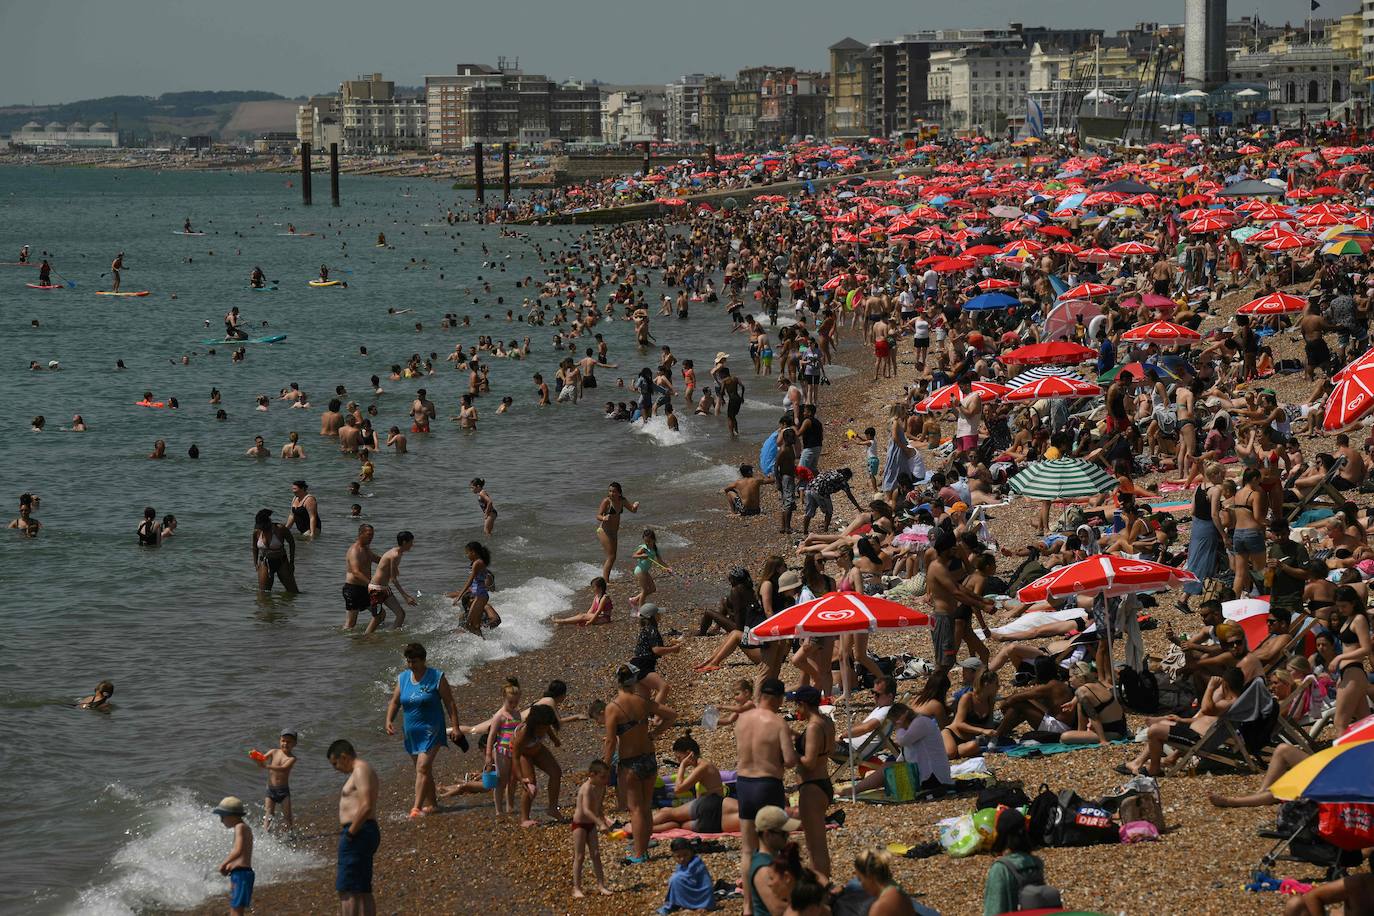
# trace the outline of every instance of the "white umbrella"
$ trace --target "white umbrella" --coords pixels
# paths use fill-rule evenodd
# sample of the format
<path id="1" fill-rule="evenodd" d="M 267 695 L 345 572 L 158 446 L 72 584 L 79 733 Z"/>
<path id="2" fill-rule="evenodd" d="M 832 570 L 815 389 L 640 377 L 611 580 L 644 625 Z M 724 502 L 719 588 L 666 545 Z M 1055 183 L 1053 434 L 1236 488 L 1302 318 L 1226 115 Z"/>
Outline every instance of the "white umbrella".
<path id="1" fill-rule="evenodd" d="M 1089 101 L 1118 101 L 1116 97 L 1100 89 L 1095 89 L 1084 94 L 1084 100 Z"/>
<path id="2" fill-rule="evenodd" d="M 1259 96 L 1261 94 L 1254 89 L 1246 88 L 1235 93 L 1236 98 L 1251 98 Z"/>
<path id="3" fill-rule="evenodd" d="M 1208 93 L 1198 89 L 1193 89 L 1179 94 L 1174 98 L 1183 99 L 1202 99 L 1208 97 Z"/>

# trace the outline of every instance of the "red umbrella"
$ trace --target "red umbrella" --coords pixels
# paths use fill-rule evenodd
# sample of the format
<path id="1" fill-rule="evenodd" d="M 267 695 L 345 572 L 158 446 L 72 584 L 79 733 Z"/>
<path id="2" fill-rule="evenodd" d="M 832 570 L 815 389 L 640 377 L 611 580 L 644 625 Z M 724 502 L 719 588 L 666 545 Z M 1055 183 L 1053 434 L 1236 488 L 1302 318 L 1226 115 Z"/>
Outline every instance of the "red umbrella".
<path id="1" fill-rule="evenodd" d="M 1030 365 L 1049 364 L 1074 364 L 1096 356 L 1094 349 L 1069 341 L 1053 341 L 1022 346 L 1000 356 L 1003 362 L 1013 364 L 1017 363 Z"/>
<path id="2" fill-rule="evenodd" d="M 1107 250 L 1099 247 L 1084 249 L 1076 253 L 1076 259 L 1090 263 L 1104 264 L 1110 261 L 1119 260 L 1119 257 Z"/>
<path id="3" fill-rule="evenodd" d="M 951 384 L 938 389 L 912 407 L 917 412 L 922 413 L 951 409 L 962 396 L 958 384 Z M 995 400 L 1011 390 L 1009 386 L 982 380 L 977 380 L 970 383 L 970 391 L 979 394 L 986 400 Z"/>
<path id="4" fill-rule="evenodd" d="M 1042 234 L 1059 238 L 1070 238 L 1072 234 L 1068 229 L 1056 226 L 1039 226 L 1036 231 Z"/>
<path id="5" fill-rule="evenodd" d="M 1168 344 L 1190 343 L 1201 339 L 1201 334 L 1196 330 L 1168 321 L 1156 321 L 1127 330 L 1121 336 L 1122 340 Z"/>
<path id="6" fill-rule="evenodd" d="M 931 268 L 938 273 L 943 272 L 955 272 L 969 269 L 976 265 L 976 260 L 972 258 L 959 256 L 961 257 L 944 258 L 931 265 Z"/>
<path id="7" fill-rule="evenodd" d="M 1029 381 L 1003 395 L 1003 400 L 1009 402 L 1029 402 L 1044 399 L 1077 399 L 1094 397 L 1103 394 L 1099 385 L 1071 376 L 1061 375 L 1051 375 Z"/>
<path id="8" fill-rule="evenodd" d="M 887 599 L 868 596 L 853 592 L 833 592 L 818 598 L 792 606 L 769 617 L 749 631 L 755 641 L 770 641 L 795 638 L 820 637 L 857 633 L 871 633 L 881 629 L 907 628 L 928 625 L 930 618 L 925 613 Z"/>
<path id="9" fill-rule="evenodd" d="M 1267 250 L 1274 251 L 1282 251 L 1314 246 L 1320 243 L 1303 235 L 1286 235 L 1268 242 L 1264 243 L 1263 247 Z"/>
<path id="10" fill-rule="evenodd" d="M 1012 280 L 997 278 L 990 278 L 981 281 L 976 284 L 977 288 L 985 292 L 1014 288 L 1018 286 L 1017 282 Z"/>
<path id="11" fill-rule="evenodd" d="M 1351 725 L 1338 737 L 1333 740 L 1334 745 L 1342 745 L 1362 741 L 1369 741 L 1374 740 L 1374 714 L 1360 720 Z"/>
<path id="12" fill-rule="evenodd" d="M 1352 366 L 1328 396 L 1323 417 L 1323 429 L 1330 431 L 1340 430 L 1358 421 L 1374 408 L 1374 365 Z"/>
<path id="13" fill-rule="evenodd" d="M 1191 233 L 1196 234 L 1221 231 L 1231 227 L 1232 219 L 1222 216 L 1206 216 L 1188 225 L 1187 229 Z"/>
<path id="14" fill-rule="evenodd" d="M 1101 297 L 1112 294 L 1115 290 L 1110 286 L 1100 283 L 1084 282 L 1068 290 L 1058 298 L 1065 299 L 1077 299 Z"/>
<path id="15" fill-rule="evenodd" d="M 1153 293 L 1147 293 L 1140 297 L 1131 297 L 1118 303 L 1119 307 L 1129 309 L 1141 307 L 1155 309 L 1171 309 L 1177 306 L 1175 302 L 1166 296 Z"/>
<path id="16" fill-rule="evenodd" d="M 1241 314 L 1248 314 L 1271 315 L 1302 311 L 1308 306 L 1305 298 L 1279 292 L 1275 292 L 1255 299 L 1239 307 L 1236 311 Z"/>
<path id="17" fill-rule="evenodd" d="M 1028 603 L 1084 593 L 1115 597 L 1138 593 L 1163 590 L 1198 581 L 1196 576 L 1186 570 L 1146 560 L 1135 560 L 1112 555 L 1095 555 L 1078 562 L 1059 567 L 1020 589 L 1017 596 L 1019 601 Z"/>
<path id="18" fill-rule="evenodd" d="M 1122 258 L 1131 256 L 1152 255 L 1159 253 L 1157 248 L 1137 241 L 1131 241 L 1116 245 L 1108 250 L 1111 255 Z M 1100 293 L 1104 296 L 1108 293 Z"/>

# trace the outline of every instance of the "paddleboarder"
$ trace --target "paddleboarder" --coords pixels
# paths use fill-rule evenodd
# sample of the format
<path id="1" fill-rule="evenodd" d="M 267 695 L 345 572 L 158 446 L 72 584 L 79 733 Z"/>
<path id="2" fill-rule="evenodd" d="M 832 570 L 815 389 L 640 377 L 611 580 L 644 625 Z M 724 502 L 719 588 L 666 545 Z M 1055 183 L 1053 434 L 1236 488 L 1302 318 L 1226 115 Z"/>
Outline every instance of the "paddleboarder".
<path id="1" fill-rule="evenodd" d="M 242 340 L 247 339 L 247 334 L 239 325 L 240 316 L 238 307 L 234 305 L 224 317 L 225 331 L 225 340 Z"/>
<path id="2" fill-rule="evenodd" d="M 194 234 L 190 220 L 188 216 L 184 221 L 183 228 L 183 233 L 189 235 Z"/>
<path id="3" fill-rule="evenodd" d="M 39 267 L 38 285 L 46 287 L 51 285 L 51 266 L 47 260 L 43 259 Z"/>
<path id="4" fill-rule="evenodd" d="M 254 288 L 263 289 L 266 283 L 265 274 L 260 266 L 255 266 L 250 276 L 250 285 Z"/>
<path id="5" fill-rule="evenodd" d="M 319 280 L 326 283 L 329 279 L 329 269 L 326 264 L 321 264 L 319 271 Z"/>
<path id="6" fill-rule="evenodd" d="M 124 252 L 121 250 L 111 264 L 111 271 L 113 279 L 113 292 L 119 292 L 121 281 L 121 271 L 124 267 L 123 262 Z"/>
<path id="7" fill-rule="evenodd" d="M 30 246 L 26 245 L 21 248 L 17 261 L 21 264 L 26 264 L 30 262 Z"/>

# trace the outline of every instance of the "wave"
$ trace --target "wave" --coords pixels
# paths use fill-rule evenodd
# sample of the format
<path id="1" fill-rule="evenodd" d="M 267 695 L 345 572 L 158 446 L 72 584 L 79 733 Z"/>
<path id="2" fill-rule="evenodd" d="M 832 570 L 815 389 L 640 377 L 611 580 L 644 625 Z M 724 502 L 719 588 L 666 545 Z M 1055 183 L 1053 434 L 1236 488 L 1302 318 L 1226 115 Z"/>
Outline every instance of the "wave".
<path id="1" fill-rule="evenodd" d="M 754 315 L 755 320 L 761 325 L 766 328 L 773 327 L 784 327 L 797 325 L 799 322 L 793 317 L 784 316 L 780 311 L 776 326 L 772 324 L 770 318 L 767 312 L 761 312 Z"/>
<path id="2" fill-rule="evenodd" d="M 211 802 L 195 798 L 189 790 L 176 788 L 166 797 L 149 801 L 116 782 L 101 793 L 122 804 L 134 803 L 139 809 L 136 826 L 129 831 L 135 836 L 115 853 L 106 869 L 108 880 L 82 891 L 71 912 L 79 914 L 133 914 L 147 910 L 189 909 L 209 897 L 227 894 L 228 880 L 218 874 L 216 865 L 230 846 L 231 835 L 210 812 Z M 269 884 L 318 864 L 314 856 L 283 843 L 277 836 L 256 830 L 253 861 L 258 884 Z M 260 822 L 260 811 L 250 803 L 248 822 Z M 94 804 L 107 803 L 98 797 Z"/>
<path id="3" fill-rule="evenodd" d="M 656 444 L 662 446 L 679 445 L 694 438 L 688 424 L 680 422 L 680 428 L 675 431 L 668 428 L 666 418 L 659 416 L 650 417 L 648 424 L 638 422 L 630 424 L 633 431 L 650 439 Z"/>
<path id="4" fill-rule="evenodd" d="M 683 487 L 696 488 L 722 487 L 733 482 L 739 478 L 737 466 L 722 464 L 718 464 L 709 467 L 680 474 L 674 478 L 675 483 Z"/>

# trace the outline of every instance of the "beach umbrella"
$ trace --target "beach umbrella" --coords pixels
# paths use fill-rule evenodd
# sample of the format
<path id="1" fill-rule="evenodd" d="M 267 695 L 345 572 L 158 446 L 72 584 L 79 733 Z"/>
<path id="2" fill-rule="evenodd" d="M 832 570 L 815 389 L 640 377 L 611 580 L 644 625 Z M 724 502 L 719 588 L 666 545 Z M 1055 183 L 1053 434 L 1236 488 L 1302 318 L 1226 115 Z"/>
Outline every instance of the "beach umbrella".
<path id="1" fill-rule="evenodd" d="M 1347 728 L 1343 734 L 1333 740 L 1333 745 L 1340 745 L 1363 741 L 1374 740 L 1374 715 L 1370 715 L 1356 722 Z"/>
<path id="2" fill-rule="evenodd" d="M 1230 218 L 1222 216 L 1206 216 L 1188 225 L 1188 231 L 1195 234 L 1222 231 L 1230 228 L 1233 222 Z"/>
<path id="3" fill-rule="evenodd" d="M 1115 292 L 1113 287 L 1100 283 L 1086 282 L 1070 288 L 1058 298 L 1063 299 L 1088 299 L 1106 296 Z"/>
<path id="4" fill-rule="evenodd" d="M 1374 348 L 1371 348 L 1360 356 L 1353 360 L 1332 376 L 1332 382 L 1338 382 L 1342 380 L 1347 376 L 1358 369 L 1374 362 Z"/>
<path id="5" fill-rule="evenodd" d="M 1077 259 L 1088 263 L 1103 264 L 1119 259 L 1119 257 L 1111 253 L 1111 251 L 1098 247 L 1094 247 L 1080 250 L 1075 256 Z"/>
<path id="6" fill-rule="evenodd" d="M 1002 399 L 1008 402 L 1032 402 L 1043 399 L 1078 399 L 1095 397 L 1102 394 L 1102 388 L 1098 385 L 1071 375 L 1056 374 L 1031 380 L 1008 391 Z"/>
<path id="7" fill-rule="evenodd" d="M 1116 488 L 1118 484 L 1117 480 L 1098 465 L 1078 458 L 1062 458 L 1058 459 L 1034 462 L 1008 480 L 1011 490 L 1019 495 L 1029 498 L 1050 500 L 1079 499 L 1098 495 Z"/>
<path id="8" fill-rule="evenodd" d="M 1345 256 L 1362 256 L 1369 247 L 1368 240 L 1363 242 L 1352 239 L 1330 241 L 1322 247 L 1322 255 Z"/>
<path id="9" fill-rule="evenodd" d="M 1119 597 L 1146 592 L 1161 591 L 1197 581 L 1197 577 L 1187 570 L 1147 560 L 1138 560 L 1112 555 L 1099 554 L 1053 570 L 1030 583 L 1018 591 L 1018 600 L 1027 603 L 1080 594 L 1099 594 L 1105 597 Z"/>
<path id="10" fill-rule="evenodd" d="M 1159 253 L 1157 248 L 1138 241 L 1129 241 L 1114 246 L 1108 250 L 1111 255 L 1120 258 L 1131 256 L 1153 255 Z"/>
<path id="11" fill-rule="evenodd" d="M 1095 318 L 1103 314 L 1102 310 L 1097 304 L 1082 300 L 1063 300 L 1050 311 L 1045 320 L 1043 340 L 1073 339 L 1080 316 L 1085 327 Z"/>
<path id="12" fill-rule="evenodd" d="M 1307 306 L 1306 298 L 1279 292 L 1275 292 L 1252 300 L 1236 309 L 1239 314 L 1273 315 L 1303 311 Z"/>
<path id="13" fill-rule="evenodd" d="M 1270 791 L 1276 798 L 1287 801 L 1302 799 L 1319 802 L 1374 802 L 1374 741 L 1355 741 L 1336 745 L 1316 753 L 1303 760 L 1272 784 Z"/>
<path id="14" fill-rule="evenodd" d="M 1154 343 L 1162 345 L 1174 345 L 1194 342 L 1200 340 L 1202 335 L 1196 330 L 1168 321 L 1157 321 L 1129 329 L 1120 336 L 1122 340 Z"/>
<path id="15" fill-rule="evenodd" d="M 962 396 L 957 383 L 941 387 L 913 406 L 914 412 L 923 413 L 952 409 Z M 969 384 L 970 393 L 977 393 L 985 400 L 996 400 L 1012 389 L 1008 386 L 987 380 L 975 380 Z"/>
<path id="16" fill-rule="evenodd" d="M 1318 242 L 1305 236 L 1299 235 L 1287 235 L 1264 243 L 1263 247 L 1267 250 L 1274 251 L 1283 251 L 1316 246 Z"/>
<path id="17" fill-rule="evenodd" d="M 1119 302 L 1118 306 L 1125 309 L 1143 308 L 1156 309 L 1172 309 L 1177 307 L 1177 303 L 1169 297 L 1153 293 L 1147 293 L 1142 296 L 1128 298 Z"/>
<path id="18" fill-rule="evenodd" d="M 979 295 L 963 303 L 962 308 L 971 311 L 993 310 L 1018 305 L 1019 301 L 1016 297 L 1000 292 L 993 291 Z"/>
<path id="19" fill-rule="evenodd" d="M 1045 365 L 1070 365 L 1095 357 L 1097 352 L 1091 348 L 1069 341 L 1053 341 L 1022 346 L 1001 355 L 1001 360 L 1008 364 Z"/>
<path id="20" fill-rule="evenodd" d="M 1322 420 L 1323 430 L 1338 431 L 1357 422 L 1374 409 L 1374 365 L 1366 364 L 1352 367 L 1340 380 L 1327 398 Z"/>
<path id="21" fill-rule="evenodd" d="M 1007 385 L 1013 389 L 1042 378 L 1059 377 L 1068 378 L 1080 381 L 1085 381 L 1081 376 L 1067 369 L 1056 366 L 1035 366 L 1022 372 L 1007 381 Z"/>
<path id="22" fill-rule="evenodd" d="M 883 629 L 898 629 L 929 625 L 930 619 L 926 613 L 891 600 L 852 592 L 832 592 L 818 598 L 792 606 L 769 617 L 748 631 L 754 641 L 772 641 L 786 639 L 835 636 L 844 634 L 873 633 Z"/>
<path id="23" fill-rule="evenodd" d="M 990 278 L 977 282 L 976 286 L 980 291 L 987 292 L 1016 288 L 1019 284 L 1015 281 L 999 278 Z"/>

